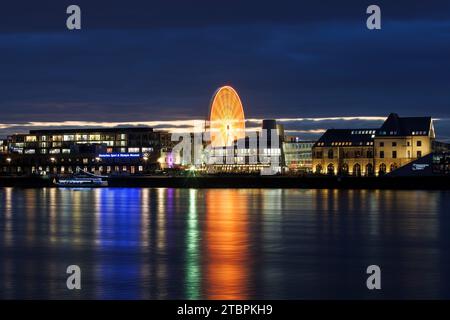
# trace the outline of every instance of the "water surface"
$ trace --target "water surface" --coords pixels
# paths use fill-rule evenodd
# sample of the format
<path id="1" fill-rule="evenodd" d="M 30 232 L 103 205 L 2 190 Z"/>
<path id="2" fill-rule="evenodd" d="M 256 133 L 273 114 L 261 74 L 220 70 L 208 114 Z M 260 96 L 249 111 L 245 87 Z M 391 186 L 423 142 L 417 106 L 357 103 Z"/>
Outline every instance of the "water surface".
<path id="1" fill-rule="evenodd" d="M 269 299 L 362 298 L 450 298 L 450 191 L 440 191 L 241 189 L 172 189 L 168 188 L 40 189 L 2 188 L 0 192 L 0 298 L 86 299 Z M 373 264 L 380 265 L 382 272 L 382 290 L 374 292 L 366 289 L 366 267 Z M 79 265 L 82 271 L 82 290 L 71 291 L 66 288 L 66 266 Z"/>

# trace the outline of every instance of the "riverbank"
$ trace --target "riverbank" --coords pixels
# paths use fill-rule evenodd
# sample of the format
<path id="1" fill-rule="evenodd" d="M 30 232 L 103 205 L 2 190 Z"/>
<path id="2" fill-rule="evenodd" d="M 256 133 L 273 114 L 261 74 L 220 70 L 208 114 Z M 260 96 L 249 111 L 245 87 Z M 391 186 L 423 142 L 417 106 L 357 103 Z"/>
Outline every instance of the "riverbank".
<path id="1" fill-rule="evenodd" d="M 179 188 L 302 188 L 325 189 L 408 189 L 412 190 L 427 189 L 437 189 L 446 190 L 450 189 L 450 177 L 446 176 L 422 177 L 393 177 L 389 176 L 381 177 L 347 177 L 325 176 L 308 176 L 304 177 L 292 176 L 212 176 L 190 177 L 146 176 L 119 176 L 107 178 L 109 187 L 156 187 Z M 47 177 L 0 177 L 0 187 L 54 187 L 52 179 Z"/>

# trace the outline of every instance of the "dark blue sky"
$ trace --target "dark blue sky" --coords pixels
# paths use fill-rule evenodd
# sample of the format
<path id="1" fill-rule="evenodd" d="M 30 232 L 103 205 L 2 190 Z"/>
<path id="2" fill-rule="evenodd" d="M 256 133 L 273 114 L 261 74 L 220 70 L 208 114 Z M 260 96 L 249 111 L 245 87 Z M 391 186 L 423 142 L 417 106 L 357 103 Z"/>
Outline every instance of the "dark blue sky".
<path id="1" fill-rule="evenodd" d="M 18 1 L 1 4 L 0 13 L 0 124 L 19 123 L 30 121 L 142 121 L 204 118 L 207 114 L 210 96 L 219 85 L 229 84 L 234 86 L 242 97 L 247 118 L 280 118 L 354 116 L 384 116 L 393 111 L 405 116 L 426 115 L 444 119 L 450 119 L 450 1 L 319 1 L 215 1 L 211 0 L 83 1 Z M 66 7 L 70 4 L 79 4 L 82 10 L 82 31 L 68 31 L 65 26 Z M 369 31 L 366 27 L 366 7 L 377 3 L 382 9 L 382 31 Z M 441 120 L 442 137 L 450 137 L 449 120 Z"/>

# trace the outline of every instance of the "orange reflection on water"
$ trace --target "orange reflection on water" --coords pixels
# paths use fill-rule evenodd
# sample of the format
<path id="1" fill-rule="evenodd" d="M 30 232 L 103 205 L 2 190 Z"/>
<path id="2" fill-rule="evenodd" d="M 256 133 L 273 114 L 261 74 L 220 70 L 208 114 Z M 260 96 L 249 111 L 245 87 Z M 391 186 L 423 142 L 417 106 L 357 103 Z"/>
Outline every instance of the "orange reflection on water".
<path id="1" fill-rule="evenodd" d="M 204 284 L 206 299 L 246 299 L 248 296 L 249 266 L 248 249 L 248 225 L 247 198 L 239 194 L 239 190 L 213 190 L 207 190 L 206 197 L 205 253 L 205 275 L 204 279 L 206 283 Z"/>

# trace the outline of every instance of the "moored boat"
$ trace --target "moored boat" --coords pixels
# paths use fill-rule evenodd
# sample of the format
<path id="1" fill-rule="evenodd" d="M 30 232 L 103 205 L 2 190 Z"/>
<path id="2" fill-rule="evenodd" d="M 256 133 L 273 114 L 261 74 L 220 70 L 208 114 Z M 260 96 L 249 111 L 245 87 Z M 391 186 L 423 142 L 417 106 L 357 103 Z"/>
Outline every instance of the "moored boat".
<path id="1" fill-rule="evenodd" d="M 108 186 L 108 182 L 109 181 L 105 180 L 106 176 L 101 176 L 80 170 L 81 169 L 77 168 L 77 172 L 69 177 L 56 177 L 53 181 L 54 184 L 61 187 L 103 187 Z"/>

